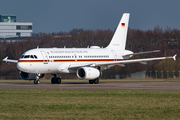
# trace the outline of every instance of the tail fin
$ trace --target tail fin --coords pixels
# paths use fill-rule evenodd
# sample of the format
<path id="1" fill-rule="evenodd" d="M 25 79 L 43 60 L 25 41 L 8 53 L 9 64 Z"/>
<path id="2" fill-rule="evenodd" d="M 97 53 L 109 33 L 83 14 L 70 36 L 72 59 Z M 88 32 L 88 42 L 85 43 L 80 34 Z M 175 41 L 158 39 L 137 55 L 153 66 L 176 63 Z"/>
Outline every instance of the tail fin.
<path id="1" fill-rule="evenodd" d="M 130 14 L 128 13 L 124 13 L 115 32 L 113 37 L 110 43 L 106 48 L 113 48 L 121 50 L 125 50 L 126 40 L 128 27 L 129 19 Z"/>

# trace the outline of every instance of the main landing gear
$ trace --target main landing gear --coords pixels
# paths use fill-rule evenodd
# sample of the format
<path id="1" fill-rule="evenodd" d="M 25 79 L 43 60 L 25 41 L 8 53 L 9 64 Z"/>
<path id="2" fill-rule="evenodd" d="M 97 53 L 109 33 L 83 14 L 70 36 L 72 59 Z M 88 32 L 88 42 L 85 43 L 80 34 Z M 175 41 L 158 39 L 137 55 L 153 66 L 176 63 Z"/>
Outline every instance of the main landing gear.
<path id="1" fill-rule="evenodd" d="M 99 78 L 97 78 L 93 80 L 89 80 L 89 84 L 94 84 L 92 83 L 97 84 L 99 83 Z"/>
<path id="2" fill-rule="evenodd" d="M 97 78 L 93 80 L 89 80 L 89 84 L 98 84 L 99 82 L 99 78 Z M 98 67 L 97 68 L 100 72 L 102 76 L 102 73 L 100 69 L 102 68 Z"/>
<path id="3" fill-rule="evenodd" d="M 61 78 L 59 76 L 58 78 L 56 74 L 50 74 L 54 76 L 51 80 L 51 83 L 54 84 L 61 84 Z"/>

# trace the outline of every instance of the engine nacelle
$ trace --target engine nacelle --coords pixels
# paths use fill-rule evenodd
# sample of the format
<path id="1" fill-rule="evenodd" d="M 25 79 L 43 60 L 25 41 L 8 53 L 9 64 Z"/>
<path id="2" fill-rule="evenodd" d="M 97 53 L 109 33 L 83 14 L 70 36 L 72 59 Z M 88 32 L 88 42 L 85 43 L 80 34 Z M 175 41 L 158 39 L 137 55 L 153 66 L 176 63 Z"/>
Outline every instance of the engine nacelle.
<path id="1" fill-rule="evenodd" d="M 98 78 L 100 75 L 100 71 L 98 69 L 90 67 L 82 67 L 78 69 L 76 73 L 78 77 L 78 78 L 82 79 L 86 79 L 90 80 Z"/>
<path id="2" fill-rule="evenodd" d="M 28 73 L 21 71 L 20 72 L 20 77 L 25 80 L 35 80 L 36 78 L 36 74 L 34 73 Z M 44 74 L 40 74 L 39 78 L 43 78 L 44 76 Z"/>

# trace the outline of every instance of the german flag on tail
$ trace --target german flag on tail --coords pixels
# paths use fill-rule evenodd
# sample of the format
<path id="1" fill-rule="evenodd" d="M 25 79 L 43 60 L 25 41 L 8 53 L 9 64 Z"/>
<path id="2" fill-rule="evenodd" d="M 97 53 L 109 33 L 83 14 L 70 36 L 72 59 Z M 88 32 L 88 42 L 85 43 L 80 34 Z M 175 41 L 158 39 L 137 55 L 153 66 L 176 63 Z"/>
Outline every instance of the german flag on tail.
<path id="1" fill-rule="evenodd" d="M 121 26 L 124 27 L 125 27 L 125 23 L 122 23 Z"/>

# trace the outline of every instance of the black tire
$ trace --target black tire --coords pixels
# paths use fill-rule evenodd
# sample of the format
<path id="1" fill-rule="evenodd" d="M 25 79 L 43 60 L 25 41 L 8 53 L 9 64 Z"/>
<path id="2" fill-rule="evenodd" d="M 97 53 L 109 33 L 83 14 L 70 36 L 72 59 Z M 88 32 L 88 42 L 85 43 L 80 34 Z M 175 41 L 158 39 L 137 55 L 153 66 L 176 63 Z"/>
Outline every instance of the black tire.
<path id="1" fill-rule="evenodd" d="M 57 84 L 61 84 L 61 78 L 57 77 L 59 78 L 56 78 L 56 82 Z"/>
<path id="2" fill-rule="evenodd" d="M 54 76 L 51 80 L 52 85 L 53 84 L 56 84 L 56 78 Z"/>
<path id="3" fill-rule="evenodd" d="M 93 80 L 89 80 L 89 84 L 93 84 L 94 83 Z"/>
<path id="4" fill-rule="evenodd" d="M 39 84 L 39 80 L 34 80 L 34 84 Z"/>
<path id="5" fill-rule="evenodd" d="M 97 77 L 96 79 L 92 81 L 96 84 L 100 83 L 99 82 L 99 79 Z"/>
<path id="6" fill-rule="evenodd" d="M 36 84 L 36 80 L 34 80 L 34 84 Z"/>

